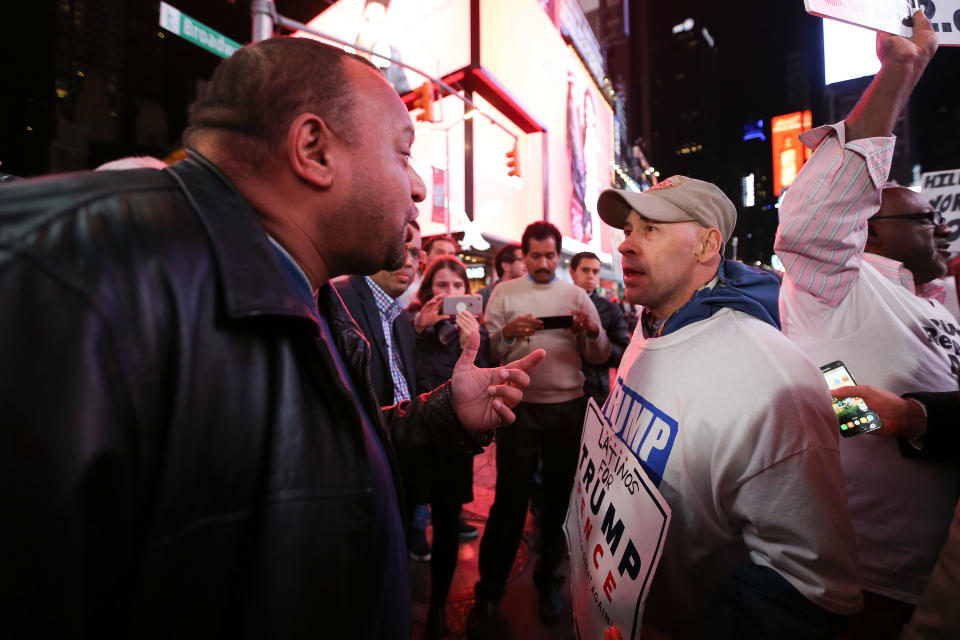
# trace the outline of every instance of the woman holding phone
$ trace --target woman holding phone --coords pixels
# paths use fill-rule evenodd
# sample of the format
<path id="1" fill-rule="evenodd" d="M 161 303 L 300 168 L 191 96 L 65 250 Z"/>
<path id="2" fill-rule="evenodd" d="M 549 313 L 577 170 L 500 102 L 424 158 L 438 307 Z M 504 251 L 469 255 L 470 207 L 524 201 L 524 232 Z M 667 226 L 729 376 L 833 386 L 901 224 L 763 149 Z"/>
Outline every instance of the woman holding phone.
<path id="1" fill-rule="evenodd" d="M 450 255 L 439 257 L 429 264 L 423 276 L 417 299 L 407 310 L 414 314 L 414 328 L 417 334 L 416 351 L 416 372 L 418 388 L 435 388 L 450 378 L 468 338 L 475 330 L 481 333 L 481 342 L 475 364 L 488 367 L 488 336 L 480 318 L 468 311 L 462 311 L 453 316 L 442 314 L 443 297 L 470 294 L 470 285 L 463 262 Z M 430 499 L 433 527 L 431 570 L 432 587 L 426 633 L 427 638 L 440 638 L 449 633 L 446 627 L 445 606 L 456 567 L 459 547 L 459 520 L 462 505 L 472 501 L 473 457 L 469 453 L 438 456 L 428 462 L 425 472 Z"/>

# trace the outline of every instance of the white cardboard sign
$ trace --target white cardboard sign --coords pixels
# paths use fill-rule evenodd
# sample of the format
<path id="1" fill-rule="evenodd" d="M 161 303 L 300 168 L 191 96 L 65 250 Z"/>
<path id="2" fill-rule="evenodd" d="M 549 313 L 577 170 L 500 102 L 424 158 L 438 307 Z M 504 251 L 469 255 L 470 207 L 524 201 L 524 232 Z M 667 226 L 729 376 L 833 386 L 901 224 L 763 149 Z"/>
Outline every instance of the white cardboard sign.
<path id="1" fill-rule="evenodd" d="M 912 26 L 904 25 L 904 20 L 914 13 L 914 1 L 908 0 L 804 0 L 805 10 L 813 15 L 834 19 L 875 30 L 906 36 L 912 36 Z M 960 46 L 960 0 L 915 0 L 917 6 L 922 9 L 937 33 L 939 45 Z"/>
<path id="2" fill-rule="evenodd" d="M 921 195 L 928 200 L 935 210 L 940 211 L 952 231 L 949 237 L 951 254 L 960 253 L 960 169 L 952 170 L 922 173 L 921 178 Z"/>
<path id="3" fill-rule="evenodd" d="M 571 495 L 564 528 L 570 554 L 570 577 L 575 625 L 578 637 L 583 639 L 604 638 L 604 629 L 616 625 L 624 639 L 640 637 L 643 606 L 661 555 L 671 517 L 669 506 L 643 470 L 635 453 L 617 437 L 595 402 L 591 398 L 585 418 L 574 486 Z"/>

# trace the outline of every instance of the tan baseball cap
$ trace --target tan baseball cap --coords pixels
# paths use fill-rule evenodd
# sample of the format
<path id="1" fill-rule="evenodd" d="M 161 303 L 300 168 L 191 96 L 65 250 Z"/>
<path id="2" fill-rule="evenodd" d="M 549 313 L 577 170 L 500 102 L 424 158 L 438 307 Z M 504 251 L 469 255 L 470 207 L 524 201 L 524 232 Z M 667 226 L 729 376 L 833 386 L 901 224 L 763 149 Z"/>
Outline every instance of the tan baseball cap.
<path id="1" fill-rule="evenodd" d="M 728 241 L 735 227 L 737 218 L 736 208 L 727 196 L 714 184 L 680 175 L 665 179 L 643 193 L 610 188 L 602 191 L 598 200 L 598 214 L 607 225 L 622 229 L 631 211 L 635 211 L 644 218 L 660 222 L 678 222 L 695 221 L 707 228 L 715 228 L 720 231 L 724 244 Z"/>

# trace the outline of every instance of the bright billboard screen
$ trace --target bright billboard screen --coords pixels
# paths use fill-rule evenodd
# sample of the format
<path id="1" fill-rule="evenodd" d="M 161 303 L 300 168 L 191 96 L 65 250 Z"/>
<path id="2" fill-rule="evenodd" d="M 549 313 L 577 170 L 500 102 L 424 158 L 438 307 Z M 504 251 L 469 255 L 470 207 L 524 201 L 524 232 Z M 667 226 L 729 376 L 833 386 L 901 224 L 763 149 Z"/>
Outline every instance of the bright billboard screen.
<path id="1" fill-rule="evenodd" d="M 401 95 L 424 82 L 424 78 L 418 74 L 390 63 L 386 57 L 397 59 L 434 77 L 440 77 L 470 65 L 470 3 L 465 0 L 338 0 L 309 22 L 308 27 L 373 51 L 381 56 L 374 56 L 372 60 L 379 67 Z"/>
<path id="2" fill-rule="evenodd" d="M 483 0 L 480 4 L 480 71 L 469 70 L 471 50 L 470 2 L 466 0 L 338 0 L 308 23 L 311 28 L 418 67 L 431 76 L 442 77 L 465 69 L 464 86 L 474 86 L 472 100 L 498 124 L 479 114 L 472 117 L 472 202 L 467 202 L 468 194 L 463 102 L 447 95 L 436 107 L 434 122 L 417 121 L 412 163 L 427 184 L 431 195 L 420 207 L 424 235 L 449 231 L 482 233 L 504 240 L 518 241 L 527 223 L 545 218 L 556 224 L 573 247 L 611 253 L 611 232 L 596 216 L 596 200 L 600 190 L 610 185 L 613 142 L 613 112 L 600 89 L 555 26 L 544 3 L 537 0 Z M 422 76 L 386 64 L 386 59 L 372 58 L 402 95 L 424 82 Z M 531 132 L 497 107 L 508 103 L 541 130 Z M 521 177 L 509 177 L 505 154 L 517 144 Z M 482 75 L 486 81 L 470 83 L 473 72 Z"/>
<path id="3" fill-rule="evenodd" d="M 775 196 L 779 196 L 792 182 L 810 154 L 799 140 L 799 134 L 811 128 L 812 115 L 810 110 L 777 116 L 771 119 L 771 137 L 773 156 L 773 176 L 774 180 L 773 191 Z"/>
<path id="4" fill-rule="evenodd" d="M 830 84 L 856 78 L 875 75 L 880 70 L 880 62 L 876 55 L 876 32 L 871 30 L 830 19 L 823 19 L 824 68 L 825 84 Z"/>

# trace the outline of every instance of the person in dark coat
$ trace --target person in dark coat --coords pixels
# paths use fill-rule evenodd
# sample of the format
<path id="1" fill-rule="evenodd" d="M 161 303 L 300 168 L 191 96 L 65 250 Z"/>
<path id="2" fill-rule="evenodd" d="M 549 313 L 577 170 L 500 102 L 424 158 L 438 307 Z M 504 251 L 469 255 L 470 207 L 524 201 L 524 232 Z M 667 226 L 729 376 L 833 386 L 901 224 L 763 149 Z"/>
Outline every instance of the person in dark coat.
<path id="1" fill-rule="evenodd" d="M 586 291 L 597 310 L 603 328 L 606 332 L 611 344 L 609 359 L 600 365 L 593 365 L 584 361 L 582 367 L 584 378 L 584 394 L 595 399 L 598 406 L 602 407 L 610 392 L 609 369 L 618 367 L 623 354 L 630 342 L 631 334 L 628 329 L 626 318 L 620 307 L 599 294 L 598 290 L 601 261 L 593 252 L 579 252 L 571 258 L 570 271 L 574 283 Z"/>
<path id="2" fill-rule="evenodd" d="M 463 262 L 452 256 L 442 256 L 433 260 L 427 267 L 418 292 L 418 300 L 408 309 L 414 316 L 414 328 L 416 332 L 416 380 L 420 388 L 433 388 L 434 383 L 448 379 L 462 354 L 466 341 L 473 332 L 480 331 L 481 341 L 475 364 L 486 367 L 489 362 L 487 332 L 476 317 L 468 311 L 463 311 L 452 317 L 440 313 L 444 297 L 448 295 L 466 295 L 470 293 L 470 285 Z M 431 571 L 431 592 L 427 626 L 427 638 L 439 638 L 447 634 L 444 610 L 457 562 L 459 542 L 459 516 L 462 505 L 473 500 L 473 455 L 452 455 L 434 456 L 426 463 L 427 479 L 433 522 L 433 545 Z"/>

